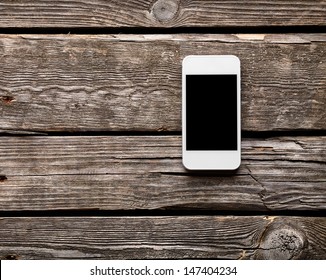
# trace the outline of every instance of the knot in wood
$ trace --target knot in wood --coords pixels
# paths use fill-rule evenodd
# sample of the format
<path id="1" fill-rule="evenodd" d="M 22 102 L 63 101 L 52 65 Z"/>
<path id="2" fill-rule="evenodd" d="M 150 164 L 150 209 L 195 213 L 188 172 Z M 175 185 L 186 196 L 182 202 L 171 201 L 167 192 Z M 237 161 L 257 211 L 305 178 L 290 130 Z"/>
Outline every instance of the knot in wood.
<path id="1" fill-rule="evenodd" d="M 4 175 L 0 175 L 0 182 L 3 182 L 7 180 L 8 178 Z"/>
<path id="2" fill-rule="evenodd" d="M 260 249 L 257 250 L 257 255 L 258 259 L 272 259 L 276 260 L 293 259 L 297 259 L 301 258 L 304 250 L 307 246 L 307 239 L 304 233 L 299 229 L 291 225 L 278 223 L 277 224 L 273 224 L 267 228 L 262 237 L 260 244 Z"/>
<path id="3" fill-rule="evenodd" d="M 179 0 L 157 0 L 153 5 L 151 11 L 156 20 L 160 22 L 167 22 L 173 19 L 176 15 L 179 9 Z"/>

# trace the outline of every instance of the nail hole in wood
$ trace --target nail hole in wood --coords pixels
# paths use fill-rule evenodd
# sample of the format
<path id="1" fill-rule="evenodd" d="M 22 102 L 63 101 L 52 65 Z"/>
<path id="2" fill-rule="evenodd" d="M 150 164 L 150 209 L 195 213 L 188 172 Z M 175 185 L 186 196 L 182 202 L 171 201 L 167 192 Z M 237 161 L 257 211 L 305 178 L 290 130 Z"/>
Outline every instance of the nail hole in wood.
<path id="1" fill-rule="evenodd" d="M 0 175 L 0 182 L 3 182 L 7 180 L 8 178 L 4 175 Z"/>
<path id="2" fill-rule="evenodd" d="M 15 98 L 11 96 L 3 96 L 0 98 L 2 101 L 2 102 L 8 105 L 12 103 L 14 100 L 15 102 Z"/>
<path id="3" fill-rule="evenodd" d="M 5 256 L 5 259 L 8 260 L 17 260 L 18 258 L 18 256 L 14 254 L 12 254 Z"/>

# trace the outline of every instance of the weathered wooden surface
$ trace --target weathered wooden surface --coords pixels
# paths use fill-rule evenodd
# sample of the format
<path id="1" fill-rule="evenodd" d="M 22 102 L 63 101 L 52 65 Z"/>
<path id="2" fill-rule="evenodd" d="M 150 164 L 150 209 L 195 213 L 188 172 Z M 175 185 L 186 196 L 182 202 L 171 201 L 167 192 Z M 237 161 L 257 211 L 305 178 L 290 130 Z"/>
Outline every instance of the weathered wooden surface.
<path id="1" fill-rule="evenodd" d="M 308 217 L 222 216 L 180 216 L 178 217 L 50 217 L 28 218 L 0 218 L 0 259 L 102 259 L 146 259 L 150 258 L 171 259 L 195 259 L 199 258 L 230 259 L 324 259 L 326 254 L 326 218 Z"/>
<path id="2" fill-rule="evenodd" d="M 304 35 L 279 35 L 244 34 L 240 35 L 128 35 L 97 36 L 41 35 L 1 35 L 0 40 L 0 131 L 71 131 L 130 130 L 153 131 L 162 130 L 181 131 L 181 61 L 184 56 L 191 54 L 222 54 L 231 53 L 239 56 L 242 64 L 242 129 L 252 131 L 311 129 L 326 129 L 326 38 L 326 34 Z"/>
<path id="3" fill-rule="evenodd" d="M 297 0 L 293 1 L 266 1 L 246 0 L 234 1 L 226 0 L 222 1 L 204 0 L 199 1 L 173 0 L 160 0 L 122 1 L 116 0 L 104 1 L 98 0 L 76 1 L 67 0 L 51 1 L 47 0 L 27 1 L 15 1 L 7 0 L 1 1 L 0 18 L 0 27 L 108 27 L 214 27 L 221 27 L 230 26 L 234 27 L 263 26 L 307 26 L 315 25 L 325 26 L 326 10 L 326 1 Z"/>
<path id="4" fill-rule="evenodd" d="M 0 259 L 143 259 L 148 258 L 175 259 L 326 259 L 326 219 L 322 215 L 326 209 L 326 136 L 321 136 L 326 129 L 326 33 L 318 33 L 326 23 L 326 1 L 295 0 L 291 1 L 170 0 L 112 1 L 93 0 L 77 1 L 62 0 L 8 1 L 0 2 L 0 29 L 7 33 L 0 35 L 0 216 L 9 215 L 0 219 Z M 181 137 L 176 135 L 181 131 L 181 61 L 189 54 L 233 54 L 239 56 L 242 64 L 242 130 L 255 132 L 270 131 L 266 134 L 248 133 L 244 135 L 276 135 L 275 131 L 284 131 L 278 135 L 297 135 L 309 130 L 308 137 L 293 136 L 262 139 L 242 139 L 242 165 L 236 172 L 191 172 L 184 169 L 181 162 Z M 315 34 L 257 34 L 260 30 L 264 33 L 271 31 L 315 32 Z M 194 32 L 199 34 L 143 34 L 151 32 Z M 255 34 L 208 34 L 233 30 Z M 62 136 L 68 132 L 87 132 L 80 136 Z M 71 31 L 85 35 L 57 35 Z M 28 137 L 5 136 L 3 134 L 23 134 Z M 19 31 L 33 34 L 9 35 Z M 293 217 L 274 216 L 283 213 Z M 257 216 L 260 212 L 271 216 Z"/>
<path id="5" fill-rule="evenodd" d="M 325 147 L 326 137 L 289 137 L 261 140 L 247 139 L 242 142 L 242 165 L 237 172 L 220 172 L 196 173 L 185 170 L 181 162 L 181 136 L 116 136 L 102 137 L 2 137 L 0 144 L 0 174 L 2 179 L 0 183 L 0 210 L 43 210 L 70 209 L 81 210 L 90 209 L 113 210 L 156 209 L 193 209 L 270 211 L 275 210 L 326 210 L 326 151 Z"/>

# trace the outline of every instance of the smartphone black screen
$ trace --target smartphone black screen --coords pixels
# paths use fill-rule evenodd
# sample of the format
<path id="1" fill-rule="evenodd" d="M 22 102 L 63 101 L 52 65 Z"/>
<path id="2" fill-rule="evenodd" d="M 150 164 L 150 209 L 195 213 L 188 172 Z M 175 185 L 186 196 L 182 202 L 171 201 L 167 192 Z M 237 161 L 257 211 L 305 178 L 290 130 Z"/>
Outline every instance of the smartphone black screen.
<path id="1" fill-rule="evenodd" d="M 237 150 L 237 75 L 205 75 L 186 75 L 186 150 L 214 150 L 218 151 L 229 150 Z"/>

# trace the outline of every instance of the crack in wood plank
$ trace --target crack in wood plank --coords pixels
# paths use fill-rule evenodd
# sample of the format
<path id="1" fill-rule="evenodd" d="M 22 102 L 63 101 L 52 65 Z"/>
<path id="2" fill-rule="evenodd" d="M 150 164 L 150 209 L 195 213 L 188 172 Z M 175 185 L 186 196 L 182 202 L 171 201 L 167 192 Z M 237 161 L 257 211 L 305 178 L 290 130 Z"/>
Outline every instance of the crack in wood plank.
<path id="1" fill-rule="evenodd" d="M 267 210 L 271 211 L 270 207 L 265 203 L 265 196 L 267 192 L 267 190 L 264 186 L 263 183 L 260 182 L 253 174 L 253 173 L 248 165 L 246 166 L 249 172 L 250 177 L 256 182 L 258 183 L 258 184 L 262 189 L 262 190 L 260 193 L 259 191 L 259 195 L 264 206 Z"/>

